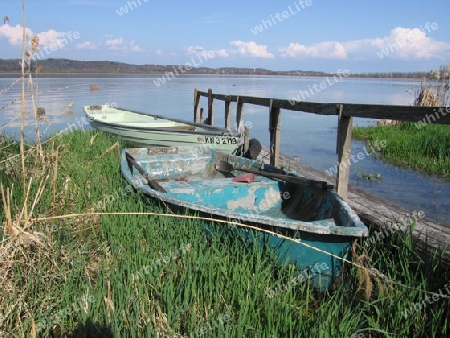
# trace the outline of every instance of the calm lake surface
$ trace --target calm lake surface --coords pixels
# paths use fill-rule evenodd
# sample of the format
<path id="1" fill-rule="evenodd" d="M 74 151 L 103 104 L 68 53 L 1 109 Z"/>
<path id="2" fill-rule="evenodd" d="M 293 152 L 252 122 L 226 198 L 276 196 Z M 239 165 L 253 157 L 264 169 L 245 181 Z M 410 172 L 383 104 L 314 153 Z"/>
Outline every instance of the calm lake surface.
<path id="1" fill-rule="evenodd" d="M 278 76 L 183 76 L 168 80 L 163 84 L 155 85 L 157 77 L 75 78 L 50 78 L 34 79 L 40 93 L 37 98 L 37 106 L 45 107 L 48 121 L 40 123 L 41 133 L 48 136 L 73 124 L 90 129 L 84 122 L 82 106 L 112 103 L 125 108 L 193 121 L 193 98 L 194 88 L 204 91 L 211 87 L 215 93 L 279 98 L 293 100 L 302 90 L 304 101 L 319 102 L 362 103 L 404 105 L 412 105 L 413 94 L 421 83 L 415 81 L 375 79 L 282 77 Z M 449 214 L 450 206 L 450 182 L 384 163 L 371 156 L 366 156 L 351 166 L 350 183 L 396 203 L 410 210 L 424 211 L 426 216 L 450 226 Z M 283 110 L 281 114 L 281 153 L 299 157 L 302 162 L 323 172 L 336 165 L 337 157 L 335 153 L 337 116 L 324 116 Z M 0 78 L 0 133 L 18 137 L 19 133 L 21 103 L 19 99 L 21 86 L 20 81 L 4 92 L 16 79 Z M 251 137 L 256 137 L 265 145 L 269 144 L 268 121 L 268 108 L 245 104 L 244 109 L 244 121 L 251 126 Z M 224 125 L 224 103 L 215 101 L 215 124 Z M 352 152 L 355 156 L 365 148 L 364 142 L 353 141 Z M 369 181 L 358 177 L 365 173 L 381 174 L 381 180 Z M 33 121 L 30 112 L 26 136 L 33 141 Z M 377 121 L 356 118 L 353 125 L 369 125 Z M 102 90 L 90 92 L 90 84 L 96 84 Z M 203 97 L 200 105 L 206 109 L 207 101 Z M 27 110 L 32 111 L 31 101 L 27 101 Z M 233 104 L 232 110 L 234 115 L 237 108 Z M 75 113 L 68 116 L 67 109 Z M 318 87 L 325 80 L 326 86 Z M 66 109 L 69 104 L 74 106 Z"/>

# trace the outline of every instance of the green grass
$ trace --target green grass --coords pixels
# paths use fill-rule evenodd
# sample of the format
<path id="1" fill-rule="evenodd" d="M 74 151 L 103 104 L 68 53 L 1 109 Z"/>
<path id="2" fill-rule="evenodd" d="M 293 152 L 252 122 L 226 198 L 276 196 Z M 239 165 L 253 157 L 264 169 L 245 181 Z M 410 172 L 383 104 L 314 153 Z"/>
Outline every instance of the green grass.
<path id="1" fill-rule="evenodd" d="M 30 336 L 32 319 L 38 324 L 39 336 L 50 337 L 58 330 L 66 337 L 100 336 L 131 337 L 349 337 L 413 337 L 450 335 L 448 314 L 450 310 L 450 300 L 442 299 L 424 307 L 414 315 L 405 316 L 405 311 L 427 296 L 416 289 L 436 291 L 449 281 L 450 273 L 441 266 L 438 257 L 428 261 L 420 260 L 409 234 L 396 233 L 370 244 L 371 265 L 392 279 L 415 288 L 411 289 L 386 283 L 384 296 L 375 283 L 372 300 L 365 300 L 359 287 L 358 269 L 346 264 L 342 284 L 333 291 L 320 294 L 311 289 L 307 283 L 299 283 L 269 298 L 267 291 L 285 285 L 298 275 L 290 266 L 279 266 L 269 251 L 260 249 L 258 245 L 245 245 L 231 228 L 221 236 L 200 229 L 198 220 L 148 215 L 124 215 L 76 216 L 68 219 L 34 221 L 27 230 L 28 234 L 42 233 L 41 243 L 22 243 L 2 232 L 0 251 L 0 270 L 2 289 L 0 296 L 0 337 Z M 99 204 L 104 212 L 146 212 L 167 213 L 166 207 L 127 187 L 119 169 L 119 144 L 111 148 L 117 141 L 101 134 L 74 132 L 58 140 L 59 150 L 56 186 L 56 205 L 53 205 L 53 174 L 56 158 L 48 155 L 44 165 L 38 164 L 32 156 L 27 156 L 28 176 L 32 177 L 30 206 L 40 180 L 47 178 L 44 193 L 32 215 L 41 217 L 73 213 L 99 211 Z M 12 208 L 13 218 L 20 212 L 22 198 L 20 170 L 0 170 L 2 184 L 13 188 Z M 18 149 L 1 147 L 0 161 Z M 50 153 L 51 145 L 46 144 L 46 154 Z M 0 221 L 5 222 L 4 214 L 0 212 Z"/>
<path id="2" fill-rule="evenodd" d="M 418 124 L 406 122 L 398 126 L 389 125 L 381 126 L 357 127 L 353 129 L 353 138 L 360 140 L 364 140 L 371 144 L 376 144 L 375 142 L 386 141 L 386 147 L 380 147 L 380 156 L 382 160 L 392 163 L 408 167 L 412 169 L 448 178 L 450 175 L 450 126 L 446 125 L 427 124 L 417 128 Z"/>

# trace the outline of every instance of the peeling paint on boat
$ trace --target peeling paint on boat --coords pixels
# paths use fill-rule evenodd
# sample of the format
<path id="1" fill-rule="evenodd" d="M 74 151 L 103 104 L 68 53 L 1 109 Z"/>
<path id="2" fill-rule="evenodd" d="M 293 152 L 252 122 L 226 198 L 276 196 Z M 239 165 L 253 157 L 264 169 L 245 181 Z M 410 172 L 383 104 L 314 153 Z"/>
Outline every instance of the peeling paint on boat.
<path id="1" fill-rule="evenodd" d="M 256 197 L 252 194 L 248 193 L 250 194 L 248 195 L 236 200 L 231 200 L 227 202 L 227 206 L 229 210 L 235 210 L 239 208 L 244 208 L 248 210 L 252 210 L 256 208 L 255 203 Z"/>

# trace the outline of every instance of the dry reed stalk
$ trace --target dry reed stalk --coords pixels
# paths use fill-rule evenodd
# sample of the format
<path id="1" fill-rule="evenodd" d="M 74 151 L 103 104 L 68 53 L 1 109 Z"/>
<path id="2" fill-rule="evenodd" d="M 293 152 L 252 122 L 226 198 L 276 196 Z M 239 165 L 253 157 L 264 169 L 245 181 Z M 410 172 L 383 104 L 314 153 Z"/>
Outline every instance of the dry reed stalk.
<path id="1" fill-rule="evenodd" d="M 108 317 L 111 317 L 111 314 L 114 313 L 115 308 L 114 305 L 113 301 L 111 297 L 111 291 L 110 282 L 108 279 L 107 286 L 107 295 L 108 296 L 104 297 L 104 301 Z"/>
<path id="2" fill-rule="evenodd" d="M 30 337 L 32 338 L 36 338 L 37 336 L 37 331 L 36 324 L 34 320 L 32 320 L 31 330 L 30 333 Z"/>
<path id="3" fill-rule="evenodd" d="M 12 193 L 7 187 L 6 194 L 4 189 L 3 184 L 0 183 L 0 189 L 2 193 L 2 200 L 4 209 L 4 213 L 6 218 L 6 227 L 7 231 L 11 238 L 14 238 L 19 243 L 27 247 L 32 244 L 36 245 L 37 244 L 42 246 L 45 239 L 45 236 L 38 232 L 28 232 L 24 230 L 30 225 L 27 219 L 22 218 L 24 212 L 23 208 L 20 213 L 17 221 L 13 221 L 11 213 L 11 199 Z M 42 180 L 40 185 L 35 199 L 32 205 L 32 212 L 42 196 L 45 185 L 46 180 Z M 20 227 L 20 222 L 24 222 L 24 226 Z M 31 179 L 28 188 L 28 190 L 31 186 Z"/>
<path id="4" fill-rule="evenodd" d="M 175 332 L 170 326 L 168 322 L 167 314 L 162 310 L 160 304 L 156 302 L 155 306 L 156 305 L 155 313 L 151 315 L 151 318 L 152 324 L 162 336 L 174 336 Z"/>
<path id="5" fill-rule="evenodd" d="M 356 264 L 354 264 L 358 269 L 359 281 L 358 290 L 364 293 L 364 299 L 368 301 L 373 298 L 374 282 L 375 281 L 378 287 L 379 293 L 383 297 L 385 294 L 385 288 L 384 281 L 380 277 L 378 272 L 374 269 L 370 269 L 370 264 L 371 260 L 366 249 L 359 245 L 356 240 L 352 244 L 352 256 L 354 259 Z M 357 249 L 364 251 L 360 256 L 357 253 Z"/>
<path id="6" fill-rule="evenodd" d="M 2 195 L 2 200 L 4 209 L 4 213 L 6 218 L 6 228 L 10 236 L 13 235 L 13 224 L 11 214 L 11 206 L 10 199 L 11 193 L 8 187 L 6 190 L 6 195 L 4 190 L 3 183 L 0 182 L 0 188 Z"/>
<path id="7" fill-rule="evenodd" d="M 420 89 L 416 93 L 416 97 L 414 101 L 414 106 L 431 106 L 444 107 L 448 105 L 448 94 L 450 83 L 450 66 L 445 67 L 441 66 L 439 70 L 430 72 L 428 83 L 425 78 L 421 84 Z M 433 80 L 435 83 L 433 84 Z"/>
<path id="8" fill-rule="evenodd" d="M 370 300 L 372 296 L 373 289 L 373 285 L 368 268 L 358 268 L 358 273 L 359 279 L 358 290 L 363 292 L 365 300 Z M 365 249 L 360 246 L 355 240 L 352 245 L 352 256 L 358 265 L 359 266 L 366 267 L 368 262 L 370 262 L 370 258 L 367 254 Z M 359 256 L 356 251 L 362 248 L 365 252 Z"/>
<path id="9" fill-rule="evenodd" d="M 25 135 L 24 131 L 25 123 L 25 113 L 26 109 L 25 98 L 25 55 L 26 33 L 25 8 L 25 0 L 22 0 L 22 52 L 21 67 L 22 85 L 21 100 L 22 98 L 21 111 L 21 115 L 20 138 L 20 152 L 21 156 L 22 176 L 23 190 L 24 196 L 23 207 L 25 219 L 28 219 L 27 202 L 27 190 L 26 179 L 27 175 L 25 163 L 25 153 L 24 149 Z"/>
<path id="10" fill-rule="evenodd" d="M 103 154 L 98 157 L 99 160 L 101 158 L 111 151 L 116 148 L 119 150 L 119 156 L 120 154 L 120 147 L 118 142 L 117 142 L 114 144 L 106 150 L 105 151 Z"/>
<path id="11" fill-rule="evenodd" d="M 414 106 L 437 106 L 441 107 L 446 105 L 446 94 L 444 90 L 442 85 L 438 85 L 434 89 L 432 85 L 422 82 L 421 86 L 416 95 L 416 98 L 414 102 Z"/>
<path id="12" fill-rule="evenodd" d="M 43 164 L 44 158 L 42 147 L 40 134 L 39 129 L 39 121 L 41 117 L 38 113 L 38 108 L 36 107 L 34 94 L 32 97 L 33 110 L 35 113 L 35 128 L 36 142 L 35 142 L 37 154 L 38 154 L 41 161 L 41 164 Z M 31 77 L 31 73 L 29 76 Z"/>
<path id="13" fill-rule="evenodd" d="M 38 89 L 37 83 L 33 84 L 32 80 L 31 69 L 31 63 L 32 61 L 30 56 L 30 61 L 28 65 L 29 67 L 29 82 L 32 83 L 32 98 L 33 110 L 35 113 L 35 123 L 36 145 L 36 149 L 39 155 L 40 160 L 43 165 L 44 158 L 42 149 L 41 140 L 39 129 L 39 122 L 38 122 L 41 117 L 38 113 L 38 108 L 36 108 L 35 100 L 37 99 Z M 39 37 L 35 34 L 32 39 L 32 50 L 36 55 L 39 51 Z M 37 62 L 38 58 L 37 57 L 35 61 L 37 67 Z M 36 94 L 36 99 L 35 97 Z"/>
<path id="14" fill-rule="evenodd" d="M 53 195 L 52 212 L 53 215 L 55 213 L 56 207 L 56 194 L 57 196 L 56 189 L 57 180 L 58 168 L 58 154 L 59 148 L 57 148 L 55 152 L 53 149 L 54 149 L 54 141 L 52 144 L 52 154 L 54 157 L 53 180 L 52 178 Z M 54 220 L 52 220 L 52 224 L 54 224 Z"/>
<path id="15" fill-rule="evenodd" d="M 46 179 L 42 179 L 39 184 L 38 190 L 33 201 L 29 215 L 29 217 L 33 217 L 32 216 L 34 209 L 38 204 L 43 195 L 48 178 L 49 180 L 49 175 L 48 175 L 44 178 Z M 30 182 L 31 184 L 31 179 Z"/>

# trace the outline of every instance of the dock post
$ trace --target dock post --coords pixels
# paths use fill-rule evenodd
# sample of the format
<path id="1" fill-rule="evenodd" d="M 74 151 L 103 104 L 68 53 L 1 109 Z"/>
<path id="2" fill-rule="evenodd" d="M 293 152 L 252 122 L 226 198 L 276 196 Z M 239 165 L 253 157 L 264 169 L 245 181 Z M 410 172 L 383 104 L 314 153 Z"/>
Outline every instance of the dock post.
<path id="1" fill-rule="evenodd" d="M 200 118 L 199 116 L 200 120 L 199 123 L 205 123 L 204 118 L 204 108 L 202 108 L 204 107 L 200 108 Z"/>
<path id="2" fill-rule="evenodd" d="M 239 134 L 244 132 L 244 124 L 243 117 L 244 111 L 243 102 L 241 101 L 239 95 L 237 98 L 237 102 L 236 107 L 237 105 L 236 118 L 236 128 Z"/>
<path id="3" fill-rule="evenodd" d="M 342 104 L 337 106 L 338 114 L 338 118 L 337 141 L 336 151 L 338 155 L 338 168 L 336 182 L 336 190 L 339 196 L 346 200 L 347 200 L 348 184 L 349 180 L 350 166 L 351 147 L 352 133 L 352 117 L 344 116 L 343 111 L 344 107 Z"/>
<path id="4" fill-rule="evenodd" d="M 231 100 L 227 98 L 226 98 L 224 103 L 225 105 L 225 128 L 228 129 L 232 130 L 231 123 L 231 119 L 230 108 Z"/>
<path id="5" fill-rule="evenodd" d="M 197 88 L 195 88 L 194 91 L 194 122 L 197 123 L 203 123 L 203 122 L 200 117 L 200 108 L 199 110 L 200 104 L 200 95 Z"/>
<path id="6" fill-rule="evenodd" d="M 207 122 L 209 125 L 213 125 L 214 124 L 213 117 L 213 100 L 212 89 L 208 89 L 208 115 Z"/>
<path id="7" fill-rule="evenodd" d="M 273 106 L 273 99 L 270 99 L 270 112 L 269 121 L 270 143 L 270 164 L 274 166 L 278 166 L 279 153 L 280 141 L 280 129 L 281 131 L 280 122 L 280 116 L 281 108 Z"/>
<path id="8" fill-rule="evenodd" d="M 249 137 L 250 131 L 249 127 L 246 126 L 245 128 L 244 137 L 244 141 L 243 154 L 246 154 L 249 148 Z"/>

